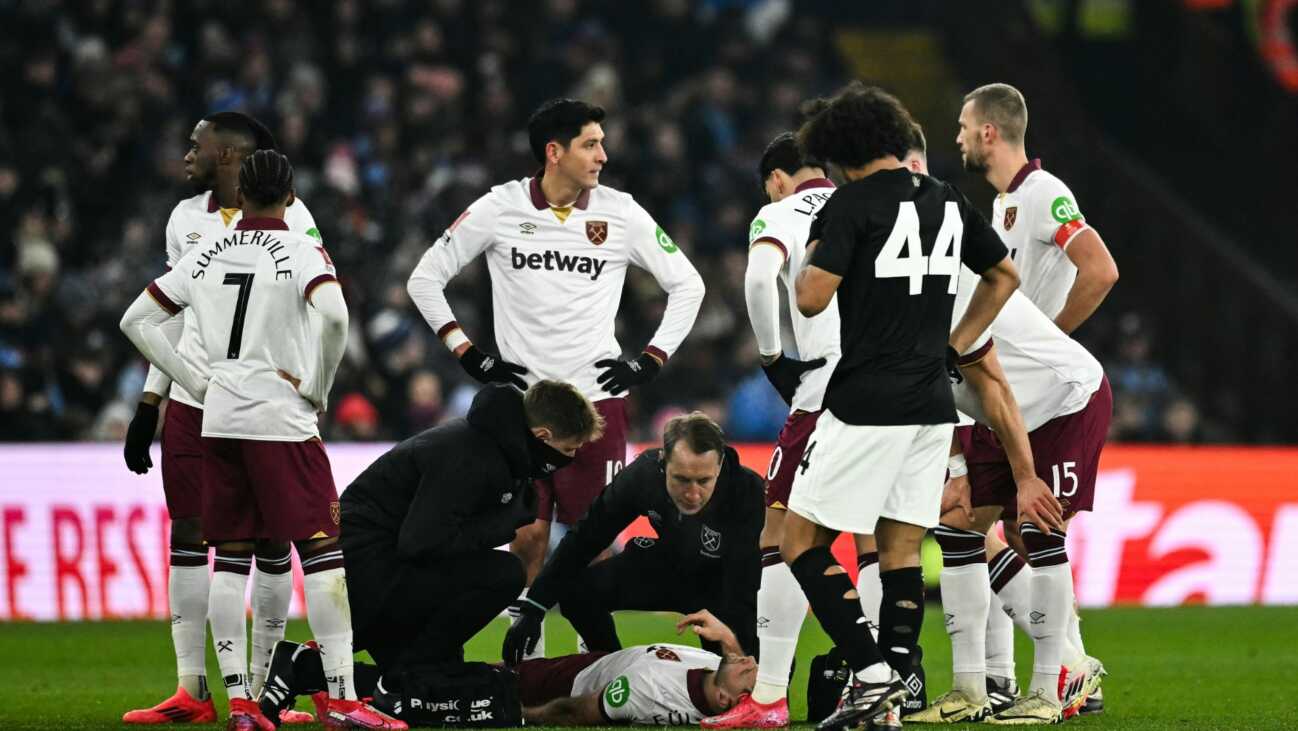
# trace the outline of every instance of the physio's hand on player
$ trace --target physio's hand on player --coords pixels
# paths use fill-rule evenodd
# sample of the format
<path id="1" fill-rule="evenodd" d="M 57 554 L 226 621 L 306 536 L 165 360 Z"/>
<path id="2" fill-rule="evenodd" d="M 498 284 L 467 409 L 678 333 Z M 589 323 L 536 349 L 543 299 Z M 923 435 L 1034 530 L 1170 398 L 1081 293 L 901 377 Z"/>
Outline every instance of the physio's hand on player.
<path id="1" fill-rule="evenodd" d="M 1048 535 L 1054 530 L 1063 530 L 1063 511 L 1060 503 L 1042 480 L 1034 476 L 1032 478 L 1018 482 L 1017 489 L 1018 523 L 1031 522 Z"/>
<path id="2" fill-rule="evenodd" d="M 804 374 L 824 366 L 827 361 L 823 356 L 806 362 L 779 354 L 774 361 L 762 365 L 765 375 L 786 403 L 792 405 L 792 400 Z"/>
<path id="3" fill-rule="evenodd" d="M 145 474 L 153 466 L 149 451 L 156 429 L 159 416 L 158 406 L 141 401 L 128 427 L 124 447 L 124 457 L 129 470 L 138 474 Z"/>
<path id="4" fill-rule="evenodd" d="M 543 629 L 542 624 L 545 614 L 545 609 L 523 597 L 516 605 L 518 618 L 506 633 L 502 648 L 502 659 L 507 666 L 513 667 L 522 661 L 525 656 L 534 650 L 541 637 Z M 516 607 L 511 607 L 512 614 Z"/>
<path id="5" fill-rule="evenodd" d="M 605 391 L 613 395 L 618 395 L 633 386 L 639 386 L 654 379 L 662 368 L 658 360 L 648 353 L 643 353 L 636 358 L 631 360 L 604 359 L 595 363 L 595 367 L 606 369 L 598 376 L 597 381 Z"/>
<path id="6" fill-rule="evenodd" d="M 945 515 L 950 511 L 959 509 L 967 521 L 972 522 L 974 517 L 971 501 L 971 487 L 967 475 L 950 478 L 944 487 L 940 508 L 940 514 Z"/>
<path id="7" fill-rule="evenodd" d="M 527 385 L 521 375 L 528 372 L 525 367 L 505 361 L 496 355 L 482 351 L 472 344 L 459 357 L 460 366 L 472 377 L 482 383 L 505 383 L 526 390 Z"/>
<path id="8" fill-rule="evenodd" d="M 949 344 L 946 348 L 945 359 L 945 367 L 952 384 L 958 384 L 963 382 L 964 378 L 959 366 L 959 353 L 952 347 Z"/>

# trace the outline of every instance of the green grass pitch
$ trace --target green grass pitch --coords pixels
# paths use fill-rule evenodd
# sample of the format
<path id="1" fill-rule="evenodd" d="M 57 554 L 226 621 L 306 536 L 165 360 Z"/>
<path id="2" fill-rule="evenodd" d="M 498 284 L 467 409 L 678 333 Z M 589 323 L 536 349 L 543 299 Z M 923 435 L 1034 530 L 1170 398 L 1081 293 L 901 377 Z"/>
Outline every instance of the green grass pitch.
<path id="1" fill-rule="evenodd" d="M 1103 716 L 1069 721 L 1069 726 L 1096 729 L 1298 729 L 1298 695 L 1291 689 L 1298 675 L 1298 608 L 1188 608 L 1168 609 L 1117 609 L 1085 611 L 1083 625 L 1088 651 L 1105 662 L 1111 673 L 1104 687 L 1108 710 Z M 175 685 L 169 627 L 161 621 L 69 624 L 0 624 L 0 729 L 87 729 L 124 728 L 119 719 L 124 710 L 153 704 L 170 693 Z M 923 636 L 931 696 L 948 688 L 950 681 L 950 648 L 937 611 L 929 609 Z M 674 615 L 626 612 L 617 618 L 621 637 L 627 645 L 673 640 Z M 792 700 L 795 719 L 805 714 L 804 691 L 810 658 L 828 648 L 828 640 L 813 619 L 803 628 Z M 498 619 L 468 644 L 468 659 L 497 660 L 505 623 Z M 547 639 L 551 655 L 573 650 L 575 638 L 566 622 L 552 614 Z M 1031 667 L 1031 643 L 1020 634 L 1017 644 L 1020 682 L 1026 681 Z M 293 622 L 287 635 L 295 640 L 309 637 L 305 622 Z M 217 711 L 225 713 L 224 693 L 217 688 Z M 209 677 L 219 678 L 209 646 Z M 305 699 L 298 707 L 311 710 Z"/>

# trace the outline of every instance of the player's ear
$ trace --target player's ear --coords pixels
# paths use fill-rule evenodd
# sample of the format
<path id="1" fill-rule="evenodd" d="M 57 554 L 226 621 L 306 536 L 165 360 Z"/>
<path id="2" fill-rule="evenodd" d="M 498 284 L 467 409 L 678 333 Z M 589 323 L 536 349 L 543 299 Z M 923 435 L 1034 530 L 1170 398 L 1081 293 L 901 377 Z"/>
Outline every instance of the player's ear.
<path id="1" fill-rule="evenodd" d="M 564 149 L 562 145 L 556 140 L 552 140 L 546 143 L 545 152 L 546 162 L 557 164 L 562 155 L 561 154 Z"/>
<path id="2" fill-rule="evenodd" d="M 241 209 L 245 207 L 245 200 L 240 186 L 236 185 L 235 194 L 236 198 L 235 199 L 236 207 Z"/>
<path id="3" fill-rule="evenodd" d="M 541 426 L 539 427 L 531 427 L 531 433 L 538 439 L 545 442 L 553 438 L 553 432 L 549 427 Z"/>

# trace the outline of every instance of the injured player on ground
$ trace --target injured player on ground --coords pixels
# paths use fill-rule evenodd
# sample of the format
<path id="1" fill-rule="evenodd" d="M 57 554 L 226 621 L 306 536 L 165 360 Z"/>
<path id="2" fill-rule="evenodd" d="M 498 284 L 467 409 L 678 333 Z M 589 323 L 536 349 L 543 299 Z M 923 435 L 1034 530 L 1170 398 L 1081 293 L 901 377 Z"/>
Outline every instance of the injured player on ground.
<path id="1" fill-rule="evenodd" d="M 725 656 L 684 645 L 670 644 L 642 645 L 608 653 L 597 652 L 525 661 L 515 667 L 525 724 L 556 726 L 602 726 L 614 724 L 696 726 L 702 718 L 727 710 L 753 689 L 758 669 L 754 658 L 743 653 L 732 631 L 706 609 L 683 617 L 677 626 L 678 634 L 688 629 L 703 639 L 719 643 Z M 281 702 L 290 706 L 292 696 L 313 693 L 324 686 L 318 652 L 309 646 L 285 641 L 276 650 L 276 658 L 291 659 L 283 666 L 273 661 L 268 686 L 292 688 Z M 374 695 L 379 673 L 358 661 L 356 676 L 358 694 Z"/>

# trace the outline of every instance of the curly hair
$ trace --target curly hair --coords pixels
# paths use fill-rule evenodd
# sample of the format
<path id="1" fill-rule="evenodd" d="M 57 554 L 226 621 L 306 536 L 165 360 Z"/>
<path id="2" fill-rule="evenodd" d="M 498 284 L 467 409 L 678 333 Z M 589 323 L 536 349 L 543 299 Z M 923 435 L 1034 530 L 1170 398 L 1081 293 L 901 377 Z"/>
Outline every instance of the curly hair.
<path id="1" fill-rule="evenodd" d="M 239 175 L 239 187 L 243 196 L 256 205 L 269 206 L 281 202 L 293 189 L 293 168 L 286 156 L 273 150 L 259 150 L 244 158 L 240 166 Z"/>
<path id="2" fill-rule="evenodd" d="M 832 98 L 812 100 L 804 105 L 804 113 L 812 114 L 798 132 L 798 142 L 807 154 L 849 168 L 861 167 L 888 154 L 902 159 L 909 149 L 913 138 L 915 122 L 906 108 L 896 97 L 881 89 L 857 81 L 851 83 Z"/>

